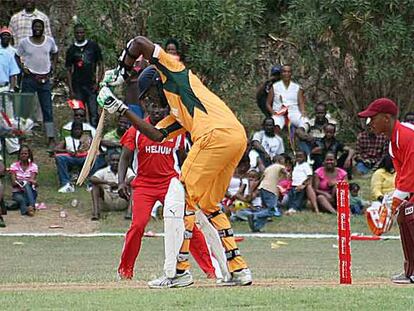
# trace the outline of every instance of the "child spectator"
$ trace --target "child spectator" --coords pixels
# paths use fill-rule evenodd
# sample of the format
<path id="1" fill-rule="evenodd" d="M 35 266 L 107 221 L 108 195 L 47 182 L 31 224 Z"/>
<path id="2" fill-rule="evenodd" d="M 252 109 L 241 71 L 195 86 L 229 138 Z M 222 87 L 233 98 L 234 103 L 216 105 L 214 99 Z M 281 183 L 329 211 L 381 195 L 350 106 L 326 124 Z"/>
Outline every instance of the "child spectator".
<path id="1" fill-rule="evenodd" d="M 371 178 L 371 197 L 372 201 L 377 201 L 382 202 L 385 195 L 390 193 L 395 190 L 395 181 L 396 175 L 393 164 L 391 156 L 388 154 L 386 154 L 381 162 L 380 161 L 379 167 L 373 174 Z"/>
<path id="2" fill-rule="evenodd" d="M 221 203 L 223 207 L 224 212 L 230 217 L 234 208 L 234 203 L 236 200 L 241 201 L 247 193 L 248 181 L 244 176 L 249 169 L 249 164 L 248 157 L 244 156 L 237 167 L 233 176 L 231 180 L 225 196 Z"/>
<path id="3" fill-rule="evenodd" d="M 324 165 L 315 171 L 314 182 L 314 189 L 317 195 L 317 201 L 319 205 L 326 211 L 332 213 L 337 213 L 335 208 L 336 204 L 336 186 L 338 182 L 347 180 L 347 173 L 342 169 L 336 167 L 336 158 L 334 153 L 328 152 L 325 157 L 324 161 Z"/>
<path id="4" fill-rule="evenodd" d="M 288 198 L 288 194 L 292 186 L 292 181 L 291 176 L 293 168 L 293 162 L 291 157 L 287 154 L 283 154 L 276 158 L 276 162 L 284 166 L 285 168 L 286 176 L 283 178 L 281 178 L 277 186 L 278 187 L 279 195 L 279 201 L 281 206 L 285 207 L 287 206 Z"/>
<path id="5" fill-rule="evenodd" d="M 350 203 L 351 213 L 354 214 L 359 215 L 363 214 L 364 204 L 363 200 L 362 199 L 359 195 L 360 188 L 359 184 L 355 183 L 351 183 L 349 184 L 350 198 Z"/>
<path id="6" fill-rule="evenodd" d="M 310 199 L 315 212 L 319 212 L 316 200 L 316 196 L 312 188 L 311 183 L 313 172 L 311 166 L 306 161 L 306 153 L 299 149 L 296 153 L 296 163 L 293 169 L 292 174 L 292 187 L 288 195 L 288 204 L 289 210 L 285 213 L 288 215 L 293 214 L 304 209 L 306 201 L 306 197 Z"/>
<path id="7" fill-rule="evenodd" d="M 248 183 L 247 188 L 247 192 L 244 193 L 240 200 L 236 200 L 234 203 L 236 211 L 234 215 L 232 216 L 233 220 L 240 220 L 247 221 L 249 216 L 253 211 L 262 209 L 262 202 L 258 188 L 260 181 L 260 173 L 254 170 L 249 170 L 246 175 Z"/>
<path id="8" fill-rule="evenodd" d="M 36 189 L 37 183 L 38 166 L 34 162 L 32 151 L 27 145 L 22 145 L 18 153 L 18 161 L 13 163 L 10 167 L 11 180 L 12 184 L 12 199 L 18 203 L 20 209 L 21 215 L 34 216 L 37 193 Z"/>

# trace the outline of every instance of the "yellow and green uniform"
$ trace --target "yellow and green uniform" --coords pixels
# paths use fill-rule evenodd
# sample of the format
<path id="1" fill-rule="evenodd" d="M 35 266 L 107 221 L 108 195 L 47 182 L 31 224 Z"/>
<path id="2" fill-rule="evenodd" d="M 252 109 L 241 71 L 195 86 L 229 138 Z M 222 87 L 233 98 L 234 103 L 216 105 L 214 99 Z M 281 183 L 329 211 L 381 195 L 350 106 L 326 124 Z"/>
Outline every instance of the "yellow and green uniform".
<path id="1" fill-rule="evenodd" d="M 235 169 L 246 148 L 247 140 L 244 128 L 233 113 L 221 99 L 202 84 L 198 77 L 196 76 L 181 63 L 156 45 L 153 55 L 150 62 L 155 65 L 162 78 L 164 92 L 170 107 L 170 115 L 158 123 L 157 127 L 167 129 L 170 138 L 186 131 L 190 133 L 193 145 L 182 167 L 181 180 L 186 188 L 187 200 L 185 223 L 186 230 L 192 231 L 195 219 L 194 214 L 197 205 L 201 208 L 215 228 L 219 231 L 228 261 L 229 271 L 233 271 L 246 268 L 246 263 L 240 255 L 231 230 L 231 225 L 226 215 L 220 212 L 219 202 L 224 198 L 225 193 Z M 184 240 L 180 253 L 188 256 L 189 249 L 189 240 Z M 177 269 L 185 270 L 189 268 L 188 260 L 184 260 L 177 263 Z M 187 256 L 179 256 L 186 259 Z"/>

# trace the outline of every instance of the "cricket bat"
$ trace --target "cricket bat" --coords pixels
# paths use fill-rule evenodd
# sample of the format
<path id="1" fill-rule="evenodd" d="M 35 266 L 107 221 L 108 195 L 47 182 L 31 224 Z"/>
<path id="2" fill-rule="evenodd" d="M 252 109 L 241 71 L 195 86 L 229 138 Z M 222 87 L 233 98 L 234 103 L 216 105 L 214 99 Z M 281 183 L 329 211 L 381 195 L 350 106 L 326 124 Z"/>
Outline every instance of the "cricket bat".
<path id="1" fill-rule="evenodd" d="M 76 183 L 78 186 L 82 185 L 88 176 L 90 171 L 92 168 L 98 155 L 100 143 L 102 138 L 103 130 L 105 115 L 105 110 L 103 109 L 101 113 L 100 117 L 96 131 L 96 133 L 93 139 L 83 166 Z"/>

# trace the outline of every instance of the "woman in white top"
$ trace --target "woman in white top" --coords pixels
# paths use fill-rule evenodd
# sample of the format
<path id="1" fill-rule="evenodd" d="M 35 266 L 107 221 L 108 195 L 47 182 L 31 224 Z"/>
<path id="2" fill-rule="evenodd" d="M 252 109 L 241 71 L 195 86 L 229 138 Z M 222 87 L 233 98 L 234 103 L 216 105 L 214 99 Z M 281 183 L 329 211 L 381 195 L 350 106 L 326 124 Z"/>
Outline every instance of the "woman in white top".
<path id="1" fill-rule="evenodd" d="M 285 116 L 286 114 L 291 123 L 298 128 L 303 128 L 305 123 L 304 121 L 305 111 L 305 102 L 304 91 L 298 84 L 291 81 L 292 70 L 290 65 L 284 65 L 282 68 L 282 80 L 274 83 L 268 95 L 266 104 L 268 110 L 271 114 L 275 122 L 275 124 L 279 129 L 283 129 L 285 122 Z"/>

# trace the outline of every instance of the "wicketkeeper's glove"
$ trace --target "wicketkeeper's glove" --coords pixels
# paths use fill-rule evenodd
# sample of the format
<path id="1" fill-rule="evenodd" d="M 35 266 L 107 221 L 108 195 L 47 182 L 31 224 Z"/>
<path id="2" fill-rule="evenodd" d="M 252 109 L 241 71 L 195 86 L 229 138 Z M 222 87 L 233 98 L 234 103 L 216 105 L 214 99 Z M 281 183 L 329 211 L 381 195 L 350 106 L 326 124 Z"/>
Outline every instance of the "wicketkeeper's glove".
<path id="1" fill-rule="evenodd" d="M 109 87 L 105 86 L 104 85 L 99 92 L 97 99 L 98 104 L 107 111 L 111 114 L 118 113 L 119 115 L 123 115 L 128 110 L 128 106 L 118 99 L 116 97 L 110 89 Z"/>

